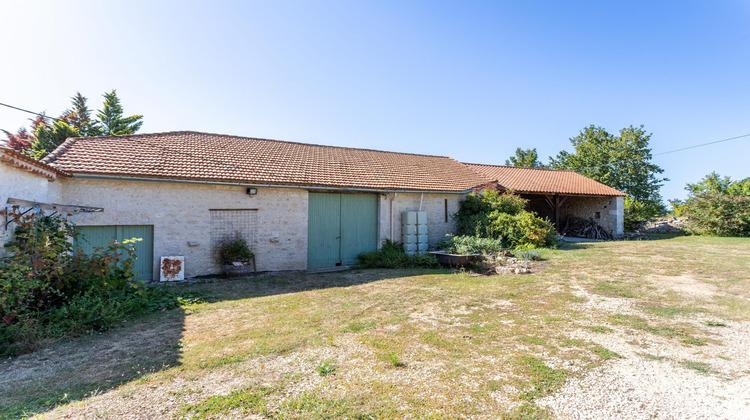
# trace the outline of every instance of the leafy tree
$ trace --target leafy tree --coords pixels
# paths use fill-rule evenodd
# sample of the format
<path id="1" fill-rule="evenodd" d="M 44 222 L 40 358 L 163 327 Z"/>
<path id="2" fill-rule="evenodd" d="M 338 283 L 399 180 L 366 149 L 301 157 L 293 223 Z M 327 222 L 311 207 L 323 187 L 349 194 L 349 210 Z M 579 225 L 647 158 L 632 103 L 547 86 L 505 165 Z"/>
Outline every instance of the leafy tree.
<path id="1" fill-rule="evenodd" d="M 96 128 L 99 135 L 124 135 L 133 134 L 137 132 L 143 124 L 143 115 L 134 115 L 123 118 L 123 109 L 115 90 L 104 94 L 104 105 L 97 115 Z"/>
<path id="2" fill-rule="evenodd" d="M 33 134 L 31 134 L 25 127 L 21 127 L 16 134 L 1 129 L 6 135 L 6 140 L 4 140 L 6 146 L 18 151 L 28 154 L 32 149 L 32 143 L 36 140 Z M 31 120 L 32 133 L 35 132 L 38 126 L 45 123 L 45 118 L 42 114 Z"/>
<path id="3" fill-rule="evenodd" d="M 605 129 L 591 125 L 570 140 L 574 148 L 574 152 L 561 151 L 556 158 L 550 158 L 550 168 L 571 170 L 596 180 L 626 193 L 636 200 L 650 200 L 661 201 L 659 190 L 663 182 L 669 179 L 656 177 L 665 171 L 651 161 L 652 156 L 649 144 L 651 134 L 646 133 L 643 126 L 637 127 L 630 126 L 620 130 L 620 136 L 609 134 Z"/>
<path id="4" fill-rule="evenodd" d="M 536 148 L 530 149 L 526 149 L 516 148 L 515 156 L 511 156 L 508 160 L 504 161 L 506 166 L 522 167 L 531 168 L 543 168 L 546 166 L 538 160 L 538 154 Z"/>
<path id="5" fill-rule="evenodd" d="M 750 195 L 750 177 L 739 181 L 734 181 L 728 176 L 722 176 L 714 172 L 709 173 L 698 182 L 694 184 L 688 183 L 685 188 L 690 194 L 690 202 L 695 197 L 702 194 L 725 194 L 735 196 Z"/>
<path id="6" fill-rule="evenodd" d="M 750 177 L 749 177 L 742 180 L 733 182 L 727 189 L 727 194 L 734 196 L 750 196 Z"/>
<path id="7" fill-rule="evenodd" d="M 618 136 L 611 134 L 601 127 L 590 125 L 570 140 L 574 148 L 573 152 L 562 151 L 554 158 L 550 158 L 549 166 L 553 169 L 571 170 L 615 188 L 628 194 L 630 200 L 626 200 L 625 211 L 630 222 L 645 220 L 665 211 L 659 191 L 663 181 L 669 180 L 657 176 L 665 171 L 651 161 L 652 155 L 649 146 L 651 135 L 646 133 L 643 126 L 635 127 L 631 126 L 621 129 Z"/>
<path id="8" fill-rule="evenodd" d="M 711 173 L 702 178 L 699 182 L 692 184 L 688 183 L 685 188 L 689 192 L 691 196 L 696 196 L 705 193 L 713 193 L 726 194 L 728 188 L 732 183 L 731 177 L 725 176 L 723 177 L 715 172 L 711 172 Z"/>
<path id="9" fill-rule="evenodd" d="M 675 199 L 671 199 L 667 201 L 672 207 L 672 211 L 669 213 L 673 216 L 678 217 L 686 216 L 687 212 L 687 202 L 684 200 Z"/>
<path id="10" fill-rule="evenodd" d="M 7 130 L 2 130 L 6 135 L 5 145 L 8 147 L 18 151 L 26 151 L 31 150 L 31 142 L 35 139 L 33 135 L 29 134 L 26 128 L 22 126 L 16 134 L 6 131 Z"/>

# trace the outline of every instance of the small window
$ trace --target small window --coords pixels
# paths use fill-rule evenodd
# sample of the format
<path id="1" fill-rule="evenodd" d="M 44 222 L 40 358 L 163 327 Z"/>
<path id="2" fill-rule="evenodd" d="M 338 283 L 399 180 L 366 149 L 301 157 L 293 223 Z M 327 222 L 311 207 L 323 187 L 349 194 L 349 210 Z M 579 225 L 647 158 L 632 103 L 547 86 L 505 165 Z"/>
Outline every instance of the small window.
<path id="1" fill-rule="evenodd" d="M 594 214 L 594 218 L 596 219 L 600 219 L 601 217 L 601 213 L 599 212 L 595 212 Z"/>
<path id="2" fill-rule="evenodd" d="M 447 223 L 448 221 L 448 201 L 446 198 L 444 201 L 444 222 Z"/>

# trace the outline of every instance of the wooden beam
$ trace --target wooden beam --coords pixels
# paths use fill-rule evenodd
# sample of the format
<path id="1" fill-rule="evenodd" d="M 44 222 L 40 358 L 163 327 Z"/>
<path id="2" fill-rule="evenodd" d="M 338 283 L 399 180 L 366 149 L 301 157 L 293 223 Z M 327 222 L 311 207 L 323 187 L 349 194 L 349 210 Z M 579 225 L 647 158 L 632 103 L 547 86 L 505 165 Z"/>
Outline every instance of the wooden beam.
<path id="1" fill-rule="evenodd" d="M 546 196 L 546 195 L 542 197 L 544 197 L 545 201 L 550 207 L 550 208 L 554 210 L 555 209 L 554 198 L 553 196 Z"/>
<path id="2" fill-rule="evenodd" d="M 61 213 L 72 214 L 83 212 L 102 212 L 104 208 L 84 206 L 67 205 L 52 203 L 45 203 L 13 198 L 7 198 L 7 204 L 27 208 L 34 208 L 38 207 L 40 209 L 53 211 L 57 211 Z"/>

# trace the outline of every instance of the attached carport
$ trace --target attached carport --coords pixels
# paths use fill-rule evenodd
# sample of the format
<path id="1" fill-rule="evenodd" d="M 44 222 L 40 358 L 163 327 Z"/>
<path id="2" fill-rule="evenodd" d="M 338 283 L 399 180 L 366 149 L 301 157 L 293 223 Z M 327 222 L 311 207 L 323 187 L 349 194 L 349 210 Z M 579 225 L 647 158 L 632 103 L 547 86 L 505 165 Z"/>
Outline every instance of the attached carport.
<path id="1" fill-rule="evenodd" d="M 544 169 L 472 164 L 466 164 L 480 175 L 493 179 L 499 190 L 514 191 L 529 200 L 529 209 L 553 222 L 558 232 L 562 229 L 568 217 L 576 217 L 596 223 L 614 237 L 621 237 L 624 232 L 624 198 L 625 194 L 613 188 L 571 171 L 565 171 Z"/>

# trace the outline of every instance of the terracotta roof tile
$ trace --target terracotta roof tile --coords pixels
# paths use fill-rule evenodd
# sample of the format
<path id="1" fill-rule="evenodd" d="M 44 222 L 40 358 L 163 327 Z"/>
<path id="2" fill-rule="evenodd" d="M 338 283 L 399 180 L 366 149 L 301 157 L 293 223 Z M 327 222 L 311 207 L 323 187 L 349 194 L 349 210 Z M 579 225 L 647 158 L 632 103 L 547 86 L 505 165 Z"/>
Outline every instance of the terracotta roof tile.
<path id="1" fill-rule="evenodd" d="M 370 189 L 430 191 L 464 191 L 489 181 L 457 160 L 446 157 L 411 154 L 328 146 L 193 132 L 171 132 L 165 133 L 122 136 L 70 138 L 43 161 L 72 174 L 91 174 L 252 183 L 342 187 Z"/>
<path id="2" fill-rule="evenodd" d="M 0 147 L 0 161 L 6 162 L 15 166 L 46 177 L 49 179 L 53 179 L 57 176 L 70 176 L 65 171 L 34 159 L 14 149 L 4 147 Z"/>
<path id="3" fill-rule="evenodd" d="M 518 192 L 535 193 L 569 194 L 577 195 L 614 196 L 624 196 L 627 195 L 613 188 L 577 173 L 570 171 L 515 167 L 475 164 L 465 164 L 480 175 L 497 181 L 499 185 L 508 190 L 513 190 Z"/>

